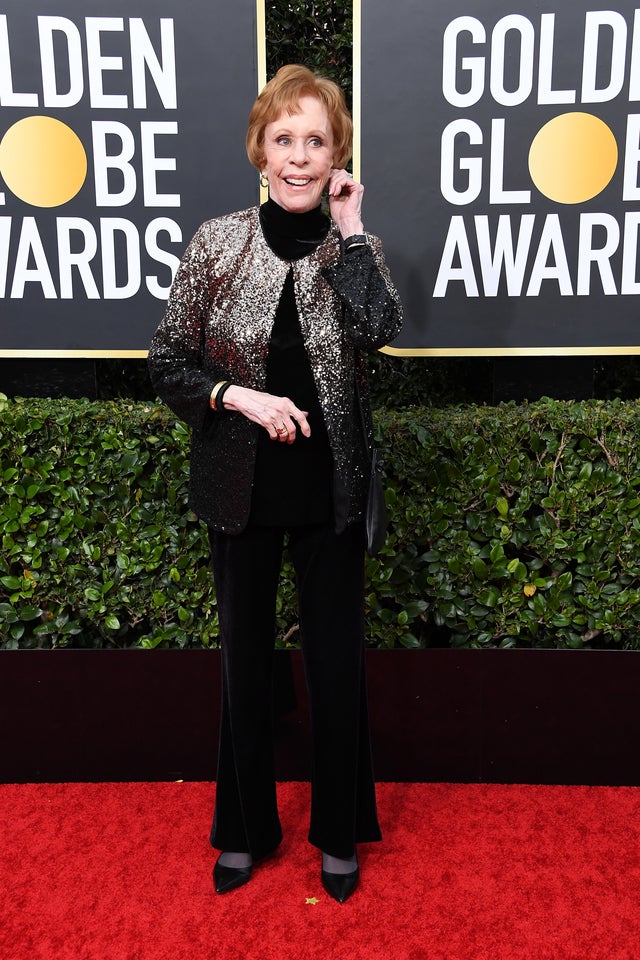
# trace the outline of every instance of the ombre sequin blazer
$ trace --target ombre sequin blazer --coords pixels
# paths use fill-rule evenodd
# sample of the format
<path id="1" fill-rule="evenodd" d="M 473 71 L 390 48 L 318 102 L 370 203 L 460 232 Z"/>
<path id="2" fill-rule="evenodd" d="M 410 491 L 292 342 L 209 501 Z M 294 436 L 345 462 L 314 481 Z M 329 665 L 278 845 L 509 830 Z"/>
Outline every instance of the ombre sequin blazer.
<path id="1" fill-rule="evenodd" d="M 307 257 L 291 262 L 280 259 L 266 243 L 259 221 L 258 206 L 203 223 L 187 248 L 175 276 L 164 316 L 148 350 L 151 380 L 163 401 L 192 428 L 189 505 L 202 521 L 219 532 L 238 533 L 245 528 L 249 517 L 257 437 L 260 427 L 238 412 L 212 412 L 208 401 L 214 385 L 222 380 L 263 391 L 269 343 L 277 307 L 287 273 L 292 268 L 299 320 L 328 433 L 333 460 L 335 530 L 339 531 L 363 515 L 369 464 L 354 391 L 356 376 L 371 430 L 363 355 L 394 340 L 401 327 L 401 306 L 383 258 L 379 239 L 368 235 L 369 245 L 343 252 L 337 226 L 332 222 L 328 237 Z"/>

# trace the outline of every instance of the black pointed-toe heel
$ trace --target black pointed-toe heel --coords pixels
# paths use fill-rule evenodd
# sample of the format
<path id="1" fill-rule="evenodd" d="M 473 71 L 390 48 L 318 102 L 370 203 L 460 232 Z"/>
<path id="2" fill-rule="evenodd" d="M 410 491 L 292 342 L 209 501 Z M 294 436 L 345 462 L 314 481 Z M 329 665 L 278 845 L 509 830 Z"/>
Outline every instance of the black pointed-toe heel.
<path id="1" fill-rule="evenodd" d="M 242 867 L 231 867 L 220 864 L 219 857 L 213 869 L 213 879 L 216 892 L 220 894 L 229 892 L 245 884 L 251 879 L 252 871 L 252 866 Z"/>
<path id="2" fill-rule="evenodd" d="M 323 885 L 328 894 L 340 903 L 344 903 L 351 895 L 358 885 L 360 876 L 359 866 L 353 872 L 346 874 L 341 874 L 331 873 L 323 869 L 321 873 L 321 877 Z"/>

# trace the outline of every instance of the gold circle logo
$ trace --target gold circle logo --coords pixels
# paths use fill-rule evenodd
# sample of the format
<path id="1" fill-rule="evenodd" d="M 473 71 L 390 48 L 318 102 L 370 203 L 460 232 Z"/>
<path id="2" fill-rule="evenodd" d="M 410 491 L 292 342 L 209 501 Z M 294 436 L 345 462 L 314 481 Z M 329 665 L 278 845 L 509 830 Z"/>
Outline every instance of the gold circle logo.
<path id="1" fill-rule="evenodd" d="M 79 192 L 85 180 L 87 171 L 87 157 L 81 141 L 72 129 L 60 121 L 46 116 L 31 116 L 18 121 L 7 130 L 0 144 L 0 172 L 8 188 L 21 200 L 35 207 L 56 207 L 69 201 Z"/>
<path id="2" fill-rule="evenodd" d="M 599 118 L 588 113 L 572 112 L 555 117 L 542 127 L 533 140 L 529 154 L 529 170 L 534 183 L 541 193 L 550 199 L 560 203 L 571 204 L 581 203 L 598 195 L 609 183 L 616 169 L 618 158 L 618 147 L 611 129 Z"/>

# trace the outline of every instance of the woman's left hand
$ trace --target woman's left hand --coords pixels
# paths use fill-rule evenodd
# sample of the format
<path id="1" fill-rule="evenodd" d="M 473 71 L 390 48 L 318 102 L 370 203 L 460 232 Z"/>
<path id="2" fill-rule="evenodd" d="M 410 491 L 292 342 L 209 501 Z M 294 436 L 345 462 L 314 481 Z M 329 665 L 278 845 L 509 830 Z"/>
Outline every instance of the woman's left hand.
<path id="1" fill-rule="evenodd" d="M 361 216 L 362 199 L 364 192 L 363 185 L 355 181 L 351 175 L 345 169 L 333 169 L 330 175 L 327 188 L 331 216 L 338 226 L 344 238 L 364 232 Z"/>

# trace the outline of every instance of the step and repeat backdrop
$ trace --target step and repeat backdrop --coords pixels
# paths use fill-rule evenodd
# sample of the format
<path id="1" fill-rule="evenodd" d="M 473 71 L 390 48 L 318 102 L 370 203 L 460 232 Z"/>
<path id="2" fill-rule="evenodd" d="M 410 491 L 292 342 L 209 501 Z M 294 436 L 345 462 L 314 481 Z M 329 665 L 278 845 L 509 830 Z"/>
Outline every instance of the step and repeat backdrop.
<path id="1" fill-rule="evenodd" d="M 181 4 L 166 0 L 46 0 L 38 5 L 26 0 L 5 0 L 0 12 L 0 352 L 3 356 L 44 354 L 98 355 L 144 352 L 160 318 L 179 257 L 199 224 L 204 220 L 258 202 L 258 179 L 243 150 L 247 117 L 257 89 L 256 0 L 235 0 L 231 3 L 194 0 Z"/>
<path id="2" fill-rule="evenodd" d="M 404 0 L 390 8 L 387 0 L 361 0 L 361 175 L 366 188 L 366 225 L 381 236 L 406 308 L 406 327 L 390 352 L 438 354 L 571 353 L 640 352 L 640 11 L 629 1 L 551 3 L 526 0 Z"/>
<path id="3" fill-rule="evenodd" d="M 543 354 L 640 352 L 640 10 L 621 0 L 548 4 L 535 0 L 437 0 L 354 0 L 354 108 L 359 144 L 355 163 L 366 186 L 366 227 L 381 236 L 405 306 L 406 327 L 389 352 L 412 354 Z M 0 356 L 143 354 L 160 316 L 181 253 L 200 221 L 258 202 L 258 179 L 244 152 L 245 121 L 258 88 L 258 53 L 264 54 L 264 0 L 195 0 L 181 5 L 165 0 L 27 0 L 6 0 L 0 15 Z"/>

